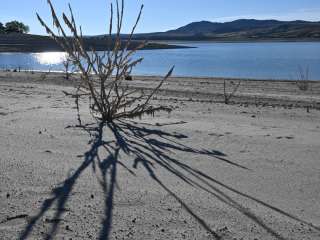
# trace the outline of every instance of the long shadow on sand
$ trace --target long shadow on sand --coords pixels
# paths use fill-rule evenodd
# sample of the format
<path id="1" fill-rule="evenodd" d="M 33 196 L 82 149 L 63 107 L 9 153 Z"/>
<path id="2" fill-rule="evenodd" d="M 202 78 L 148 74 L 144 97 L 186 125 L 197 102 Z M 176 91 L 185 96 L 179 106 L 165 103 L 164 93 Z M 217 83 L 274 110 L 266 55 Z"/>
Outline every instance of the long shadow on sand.
<path id="1" fill-rule="evenodd" d="M 277 239 L 283 240 L 287 239 L 273 229 L 258 216 L 235 200 L 229 195 L 234 194 L 250 200 L 270 210 L 272 210 L 290 219 L 307 225 L 315 230 L 320 231 L 320 229 L 305 221 L 282 210 L 253 197 L 239 191 L 234 188 L 223 183 L 195 168 L 171 156 L 172 151 L 177 151 L 184 152 L 195 155 L 205 155 L 245 171 L 250 171 L 246 167 L 228 160 L 225 154 L 214 150 L 196 149 L 180 143 L 181 139 L 188 137 L 181 134 L 170 133 L 149 127 L 147 128 L 136 123 L 125 121 L 121 121 L 113 124 L 102 125 L 95 127 L 89 126 L 83 127 L 92 137 L 90 150 L 85 153 L 83 162 L 61 185 L 52 191 L 52 197 L 44 201 L 38 214 L 31 218 L 21 235 L 19 239 L 28 239 L 33 230 L 34 226 L 38 223 L 48 210 L 54 209 L 54 215 L 53 219 L 61 219 L 68 201 L 71 195 L 77 181 L 89 166 L 98 176 L 98 172 L 101 177 L 97 178 L 104 192 L 105 200 L 104 218 L 101 224 L 101 229 L 99 235 L 99 239 L 109 239 L 112 225 L 112 216 L 114 196 L 117 178 L 117 167 L 123 167 L 131 174 L 135 175 L 134 169 L 141 167 L 147 171 L 150 177 L 154 181 L 177 201 L 180 203 L 184 210 L 188 212 L 211 235 L 213 239 L 221 239 L 220 233 L 215 232 L 207 222 L 199 216 L 177 195 L 167 186 L 160 179 L 157 174 L 157 169 L 161 168 L 172 174 L 192 187 L 200 189 L 206 192 L 216 199 L 234 208 L 260 226 Z M 53 221 L 44 239 L 53 239 L 58 230 L 59 221 Z M 110 137 L 111 141 L 104 141 L 103 135 L 106 128 L 111 131 L 114 136 Z M 132 158 L 132 162 L 122 163 L 120 156 L 121 154 L 125 154 Z M 101 156 L 99 149 L 107 153 L 105 157 Z"/>

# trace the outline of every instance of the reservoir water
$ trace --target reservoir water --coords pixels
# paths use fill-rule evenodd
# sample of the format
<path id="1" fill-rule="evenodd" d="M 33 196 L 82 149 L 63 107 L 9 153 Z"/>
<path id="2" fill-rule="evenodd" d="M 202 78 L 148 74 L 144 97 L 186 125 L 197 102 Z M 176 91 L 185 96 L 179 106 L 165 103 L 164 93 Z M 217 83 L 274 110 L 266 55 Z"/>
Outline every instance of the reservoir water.
<path id="1" fill-rule="evenodd" d="M 196 48 L 161 50 L 145 50 L 137 52 L 136 57 L 144 57 L 144 62 L 137 66 L 133 73 L 140 75 L 163 75 L 168 71 L 171 66 L 175 65 L 174 75 L 178 76 L 211 77 L 225 77 L 242 78 L 265 79 L 277 79 L 296 80 L 299 76 L 301 71 L 305 72 L 308 71 L 308 79 L 313 80 L 320 80 L 320 42 L 268 42 L 246 43 L 211 43 L 205 42 L 199 43 L 185 42 L 181 44 Z M 43 53 L 0 53 L 0 68 L 31 70 L 52 71 L 63 71 L 63 66 L 64 54 L 59 52 L 45 52 Z"/>

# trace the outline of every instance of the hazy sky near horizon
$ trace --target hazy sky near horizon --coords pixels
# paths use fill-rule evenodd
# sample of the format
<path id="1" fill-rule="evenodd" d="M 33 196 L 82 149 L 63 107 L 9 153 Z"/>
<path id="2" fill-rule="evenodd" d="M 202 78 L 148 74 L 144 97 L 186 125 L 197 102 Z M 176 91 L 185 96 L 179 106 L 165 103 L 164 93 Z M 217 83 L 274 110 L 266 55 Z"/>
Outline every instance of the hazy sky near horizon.
<path id="1" fill-rule="evenodd" d="M 163 31 L 178 28 L 191 22 L 205 20 L 222 22 L 245 18 L 266 19 L 291 20 L 301 20 L 320 21 L 320 0 L 270 0 L 266 1 L 256 0 L 125 0 L 125 20 L 123 32 L 128 32 L 133 23 L 138 12 L 141 4 L 145 5 L 142 18 L 138 28 L 136 32 L 150 32 Z M 106 32 L 109 13 L 109 6 L 110 0 L 51 0 L 56 7 L 58 13 L 68 10 L 68 4 L 70 1 L 78 23 L 82 25 L 83 31 L 86 35 L 101 34 Z M 0 22 L 4 23 L 8 21 L 15 20 L 21 21 L 30 26 L 31 33 L 40 34 L 45 32 L 38 22 L 35 15 L 37 11 L 46 21 L 50 22 L 50 12 L 46 0 L 1 0 L 0 9 Z"/>

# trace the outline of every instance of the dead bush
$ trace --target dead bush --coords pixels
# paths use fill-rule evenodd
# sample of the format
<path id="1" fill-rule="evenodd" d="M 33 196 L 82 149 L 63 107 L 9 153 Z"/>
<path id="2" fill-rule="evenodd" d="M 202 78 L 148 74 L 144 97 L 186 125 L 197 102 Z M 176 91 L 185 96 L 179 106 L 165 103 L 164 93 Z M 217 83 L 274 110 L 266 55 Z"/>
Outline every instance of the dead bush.
<path id="1" fill-rule="evenodd" d="M 138 64 L 142 62 L 143 58 L 134 59 L 133 56 L 135 52 L 145 46 L 147 42 L 142 42 L 136 47 L 130 49 L 134 32 L 140 20 L 141 15 L 143 8 L 143 4 L 127 41 L 121 41 L 121 31 L 123 23 L 124 13 L 124 0 L 120 2 L 116 0 L 116 17 L 114 17 L 114 8 L 111 1 L 110 13 L 109 32 L 105 38 L 107 47 L 110 48 L 102 54 L 97 52 L 93 48 L 88 52 L 85 45 L 81 27 L 78 28 L 70 5 L 69 4 L 70 16 L 62 13 L 62 18 L 65 25 L 63 26 L 56 14 L 55 10 L 50 0 L 48 1 L 51 11 L 53 23 L 53 28 L 49 27 L 37 13 L 38 19 L 47 32 L 64 50 L 69 57 L 72 65 L 80 72 L 81 80 L 76 87 L 76 93 L 69 93 L 78 99 L 75 103 L 79 104 L 79 98 L 87 96 L 91 101 L 89 108 L 94 118 L 102 122 L 111 122 L 117 119 L 124 118 L 134 118 L 143 116 L 145 114 L 153 114 L 159 111 L 171 111 L 171 109 L 165 106 L 155 106 L 149 103 L 152 97 L 173 72 L 173 67 L 152 91 L 148 94 L 141 90 L 131 89 L 124 82 L 126 76 L 130 76 L 133 68 Z M 72 36 L 67 36 L 67 32 L 71 32 Z M 112 32 L 115 27 L 115 33 Z"/>

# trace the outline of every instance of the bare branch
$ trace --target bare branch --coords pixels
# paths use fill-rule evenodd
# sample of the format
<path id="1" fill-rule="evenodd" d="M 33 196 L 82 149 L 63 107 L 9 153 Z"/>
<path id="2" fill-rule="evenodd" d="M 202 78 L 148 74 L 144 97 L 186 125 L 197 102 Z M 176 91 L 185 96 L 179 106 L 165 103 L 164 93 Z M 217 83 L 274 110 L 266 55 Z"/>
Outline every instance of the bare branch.
<path id="1" fill-rule="evenodd" d="M 147 42 L 142 42 L 137 45 L 132 43 L 133 36 L 141 17 L 143 9 L 143 4 L 141 7 L 138 15 L 130 33 L 128 40 L 125 42 L 121 40 L 121 32 L 123 24 L 124 14 L 124 0 L 116 0 L 116 18 L 114 22 L 113 5 L 111 1 L 110 10 L 109 31 L 107 43 L 109 50 L 102 54 L 92 49 L 88 53 L 85 43 L 81 27 L 78 29 L 71 6 L 69 5 L 70 18 L 63 12 L 62 17 L 64 25 L 63 27 L 50 0 L 48 0 L 54 27 L 59 31 L 57 35 L 43 20 L 37 13 L 38 20 L 48 33 L 61 47 L 67 54 L 69 60 L 65 63 L 66 75 L 70 64 L 80 72 L 81 80 L 76 88 L 76 94 L 64 93 L 68 96 L 74 97 L 78 113 L 78 119 L 81 124 L 79 108 L 79 100 L 83 97 L 89 97 L 90 102 L 89 107 L 93 117 L 103 122 L 111 122 L 116 119 L 123 118 L 131 118 L 140 117 L 145 114 L 153 114 L 159 111 L 165 111 L 170 112 L 171 110 L 164 106 L 154 106 L 149 103 L 152 98 L 163 84 L 171 75 L 174 69 L 173 67 L 154 89 L 149 94 L 145 94 L 142 90 L 140 95 L 137 90 L 130 90 L 128 86 L 123 82 L 131 73 L 133 68 L 143 61 L 143 58 L 133 59 L 132 57 L 137 51 L 145 46 Z M 116 32 L 113 36 L 113 25 L 115 21 L 116 27 Z M 65 32 L 71 32 L 72 36 L 68 37 Z M 130 50 L 128 50 L 131 44 L 135 46 Z"/>

